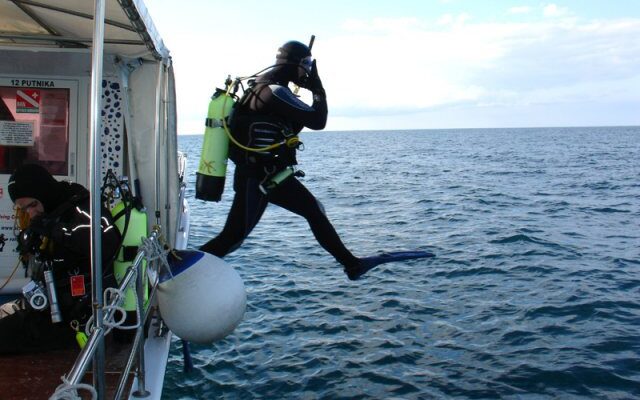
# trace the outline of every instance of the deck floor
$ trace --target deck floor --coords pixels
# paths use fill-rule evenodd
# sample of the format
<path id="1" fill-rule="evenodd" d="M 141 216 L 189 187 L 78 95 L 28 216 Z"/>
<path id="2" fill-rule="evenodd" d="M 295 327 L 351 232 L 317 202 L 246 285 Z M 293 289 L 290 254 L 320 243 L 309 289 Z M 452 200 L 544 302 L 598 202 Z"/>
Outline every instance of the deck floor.
<path id="1" fill-rule="evenodd" d="M 68 350 L 52 351 L 44 353 L 24 355 L 0 356 L 0 400 L 31 400 L 48 399 L 62 382 L 60 377 L 69 373 L 79 352 L 76 348 Z M 120 372 L 126 363 L 129 352 L 130 345 L 114 343 L 109 334 L 106 341 L 106 400 L 114 397 L 120 377 Z M 82 382 L 91 384 L 92 380 L 91 366 Z M 91 395 L 86 391 L 79 392 L 83 399 L 89 399 Z M 132 375 L 128 378 L 132 380 Z"/>

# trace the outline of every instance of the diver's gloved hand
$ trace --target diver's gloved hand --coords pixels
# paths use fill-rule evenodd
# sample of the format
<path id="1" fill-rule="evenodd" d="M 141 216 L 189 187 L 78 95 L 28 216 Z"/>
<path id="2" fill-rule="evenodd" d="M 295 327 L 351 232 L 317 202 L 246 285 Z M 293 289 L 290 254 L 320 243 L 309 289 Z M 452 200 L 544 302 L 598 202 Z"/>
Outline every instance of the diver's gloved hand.
<path id="1" fill-rule="evenodd" d="M 34 229 L 30 226 L 23 230 L 18 234 L 17 240 L 18 244 L 17 249 L 20 255 L 30 254 L 34 254 L 38 253 L 43 239 L 43 235 L 37 230 L 39 229 Z"/>
<path id="2" fill-rule="evenodd" d="M 320 78 L 318 74 L 316 60 L 314 59 L 310 73 L 307 82 L 306 88 L 311 91 L 314 95 L 318 95 L 323 98 L 327 97 Z"/>
<path id="3" fill-rule="evenodd" d="M 32 231 L 28 229 L 23 230 L 18 234 L 17 239 L 18 244 L 17 249 L 20 255 L 30 254 L 34 254 L 39 247 L 41 243 L 41 236 L 32 232 Z"/>
<path id="4" fill-rule="evenodd" d="M 29 253 L 34 254 L 38 253 L 42 244 L 43 238 L 51 236 L 53 228 L 54 222 L 53 220 L 40 216 L 36 216 L 30 221 L 29 226 L 20 232 L 18 236 L 18 252 L 21 254 L 25 254 Z"/>
<path id="5" fill-rule="evenodd" d="M 41 215 L 35 217 L 30 221 L 29 225 L 25 230 L 41 235 L 48 236 L 52 228 L 53 224 L 52 220 Z"/>

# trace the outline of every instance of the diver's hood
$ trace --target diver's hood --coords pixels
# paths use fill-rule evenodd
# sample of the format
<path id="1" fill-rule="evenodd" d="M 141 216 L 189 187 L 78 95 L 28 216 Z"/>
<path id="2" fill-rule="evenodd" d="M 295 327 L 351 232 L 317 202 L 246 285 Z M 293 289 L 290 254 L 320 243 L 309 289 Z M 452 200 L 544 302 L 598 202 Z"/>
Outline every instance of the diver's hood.
<path id="1" fill-rule="evenodd" d="M 296 41 L 289 41 L 282 45 L 278 50 L 276 57 L 276 64 L 291 63 L 299 64 L 304 58 L 311 56 L 311 52 L 308 46 L 300 42 Z"/>
<path id="2" fill-rule="evenodd" d="M 276 57 L 276 66 L 270 71 L 269 78 L 274 82 L 282 84 L 293 82 L 299 85 L 306 79 L 308 73 L 301 65 L 301 61 L 306 58 L 311 56 L 311 52 L 308 46 L 298 41 L 289 41 L 282 45 L 278 50 Z"/>

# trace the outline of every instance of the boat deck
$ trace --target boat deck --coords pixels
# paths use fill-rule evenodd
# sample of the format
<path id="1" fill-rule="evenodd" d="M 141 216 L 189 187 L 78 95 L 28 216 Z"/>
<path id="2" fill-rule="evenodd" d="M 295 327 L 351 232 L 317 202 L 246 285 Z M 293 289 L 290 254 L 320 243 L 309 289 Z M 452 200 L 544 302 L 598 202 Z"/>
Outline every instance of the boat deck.
<path id="1" fill-rule="evenodd" d="M 79 353 L 78 349 L 52 351 L 44 353 L 24 355 L 0 356 L 0 400 L 31 400 L 48 399 L 62 382 L 61 377 L 70 371 Z M 110 334 L 106 339 L 106 384 L 106 398 L 113 398 L 120 378 L 120 374 L 126 363 L 131 344 L 120 344 L 113 341 Z M 92 384 L 92 375 L 91 368 L 88 369 L 83 382 Z M 80 391 L 79 393 L 83 399 L 91 399 L 90 393 L 86 391 Z M 130 382 L 133 378 L 132 372 L 129 377 Z M 126 392 L 123 397 L 129 397 Z M 129 381 L 127 388 L 131 386 Z"/>

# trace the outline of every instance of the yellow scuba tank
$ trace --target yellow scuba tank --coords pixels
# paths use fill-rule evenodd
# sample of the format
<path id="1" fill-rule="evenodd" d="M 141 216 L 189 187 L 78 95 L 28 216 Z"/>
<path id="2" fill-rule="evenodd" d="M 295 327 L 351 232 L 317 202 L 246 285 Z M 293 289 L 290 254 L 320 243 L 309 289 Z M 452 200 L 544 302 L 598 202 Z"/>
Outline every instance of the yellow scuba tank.
<path id="1" fill-rule="evenodd" d="M 122 234 L 124 231 L 123 243 L 114 262 L 114 275 L 119 284 L 122 280 L 127 270 L 135 258 L 139 246 L 142 242 L 142 238 L 148 237 L 147 228 L 147 217 L 146 213 L 132 206 L 129 212 L 129 221 L 125 230 L 126 217 L 125 202 L 120 201 L 111 211 L 116 226 Z M 136 311 L 137 299 L 134 288 L 129 287 L 125 293 L 124 307 L 126 311 Z M 142 266 L 144 287 L 144 297 L 145 303 L 148 299 L 148 281 L 146 278 L 146 259 Z"/>
<path id="2" fill-rule="evenodd" d="M 233 96 L 227 92 L 217 88 L 209 104 L 201 156 L 199 166 L 197 173 L 196 188 L 196 198 L 208 201 L 220 201 L 224 187 L 228 156 L 229 139 L 225 131 L 222 120 L 228 117 L 235 102 Z"/>

